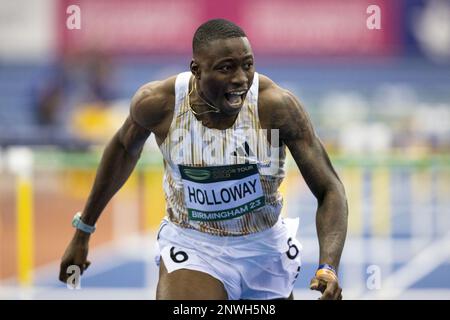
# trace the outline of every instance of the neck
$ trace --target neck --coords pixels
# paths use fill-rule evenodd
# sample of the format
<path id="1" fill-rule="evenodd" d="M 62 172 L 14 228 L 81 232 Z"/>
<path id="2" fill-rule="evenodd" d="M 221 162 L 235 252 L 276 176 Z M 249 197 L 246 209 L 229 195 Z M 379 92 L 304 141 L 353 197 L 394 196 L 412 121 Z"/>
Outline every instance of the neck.
<path id="1" fill-rule="evenodd" d="M 196 118 L 200 121 L 202 121 L 203 125 L 209 128 L 214 128 L 222 130 L 229 128 L 232 126 L 236 119 L 238 114 L 233 115 L 229 115 L 221 112 L 219 108 L 210 103 L 204 98 L 202 96 L 195 79 L 194 78 L 189 95 L 189 102 L 191 110 Z"/>
<path id="2" fill-rule="evenodd" d="M 196 116 L 198 120 L 202 122 L 202 123 L 205 127 L 217 129 L 222 130 L 227 129 L 232 127 L 235 122 L 238 115 L 227 115 L 220 113 L 208 113 L 198 116 Z"/>
<path id="3" fill-rule="evenodd" d="M 194 77 L 194 80 L 192 88 L 189 94 L 189 100 L 190 106 L 194 114 L 199 116 L 203 114 L 212 113 L 220 114 L 221 113 L 220 109 L 212 104 L 213 103 L 208 102 L 206 98 L 202 97 L 202 92 L 198 89 L 198 85 L 196 80 Z M 191 93 L 194 93 L 192 97 L 191 98 Z"/>

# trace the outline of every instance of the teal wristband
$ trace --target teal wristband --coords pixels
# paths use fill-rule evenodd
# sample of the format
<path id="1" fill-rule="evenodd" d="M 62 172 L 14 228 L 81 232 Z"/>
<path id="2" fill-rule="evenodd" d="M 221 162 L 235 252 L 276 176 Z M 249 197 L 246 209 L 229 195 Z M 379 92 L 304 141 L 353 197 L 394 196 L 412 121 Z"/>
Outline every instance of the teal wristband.
<path id="1" fill-rule="evenodd" d="M 82 231 L 87 233 L 92 234 L 96 229 L 95 225 L 93 226 L 88 225 L 84 223 L 81 219 L 81 212 L 77 212 L 73 218 L 72 222 L 72 226 Z"/>

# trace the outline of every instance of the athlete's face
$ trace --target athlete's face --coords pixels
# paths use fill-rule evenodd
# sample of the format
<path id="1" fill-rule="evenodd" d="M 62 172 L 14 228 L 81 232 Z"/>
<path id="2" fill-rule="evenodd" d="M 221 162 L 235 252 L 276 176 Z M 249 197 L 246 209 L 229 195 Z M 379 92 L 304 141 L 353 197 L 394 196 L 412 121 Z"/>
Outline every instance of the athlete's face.
<path id="1" fill-rule="evenodd" d="M 212 41 L 195 55 L 191 63 L 191 70 L 197 78 L 201 95 L 209 102 L 220 109 L 224 113 L 228 115 L 233 115 L 238 113 L 242 107 L 243 103 L 253 81 L 254 73 L 254 62 L 253 53 L 249 42 L 246 37 L 222 39 Z"/>

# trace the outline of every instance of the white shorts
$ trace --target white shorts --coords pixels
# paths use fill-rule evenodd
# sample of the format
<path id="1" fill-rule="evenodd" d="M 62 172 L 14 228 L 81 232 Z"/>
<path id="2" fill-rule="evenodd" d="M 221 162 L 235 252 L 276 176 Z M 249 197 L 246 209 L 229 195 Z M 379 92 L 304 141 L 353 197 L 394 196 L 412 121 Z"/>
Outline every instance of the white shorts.
<path id="1" fill-rule="evenodd" d="M 155 258 L 158 266 L 161 256 L 169 273 L 181 269 L 189 269 L 206 273 L 222 282 L 230 300 L 247 299 L 276 299 L 289 297 L 299 273 L 301 265 L 301 246 L 296 237 L 298 225 L 298 219 L 290 219 L 280 218 L 274 226 L 264 231 L 244 236 L 214 236 L 191 229 L 180 228 L 165 218 L 161 224 L 158 235 L 159 255 Z"/>

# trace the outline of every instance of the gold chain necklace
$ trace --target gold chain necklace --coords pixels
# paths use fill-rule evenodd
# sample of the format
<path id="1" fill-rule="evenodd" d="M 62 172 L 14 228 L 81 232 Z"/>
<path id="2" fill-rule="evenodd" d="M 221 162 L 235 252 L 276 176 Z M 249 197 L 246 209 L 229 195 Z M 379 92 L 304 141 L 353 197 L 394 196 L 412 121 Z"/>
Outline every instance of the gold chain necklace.
<path id="1" fill-rule="evenodd" d="M 220 109 L 219 109 L 206 101 L 206 100 L 202 98 L 197 89 L 196 83 L 194 78 L 193 83 L 194 81 L 192 88 L 188 94 L 188 103 L 190 108 L 194 115 L 198 115 L 197 116 L 212 112 L 216 113 L 220 113 L 221 112 Z M 207 105 L 213 109 L 214 110 L 208 110 L 204 112 L 197 112 L 193 109 L 190 101 L 190 97 L 192 93 L 194 90 L 203 102 Z"/>

